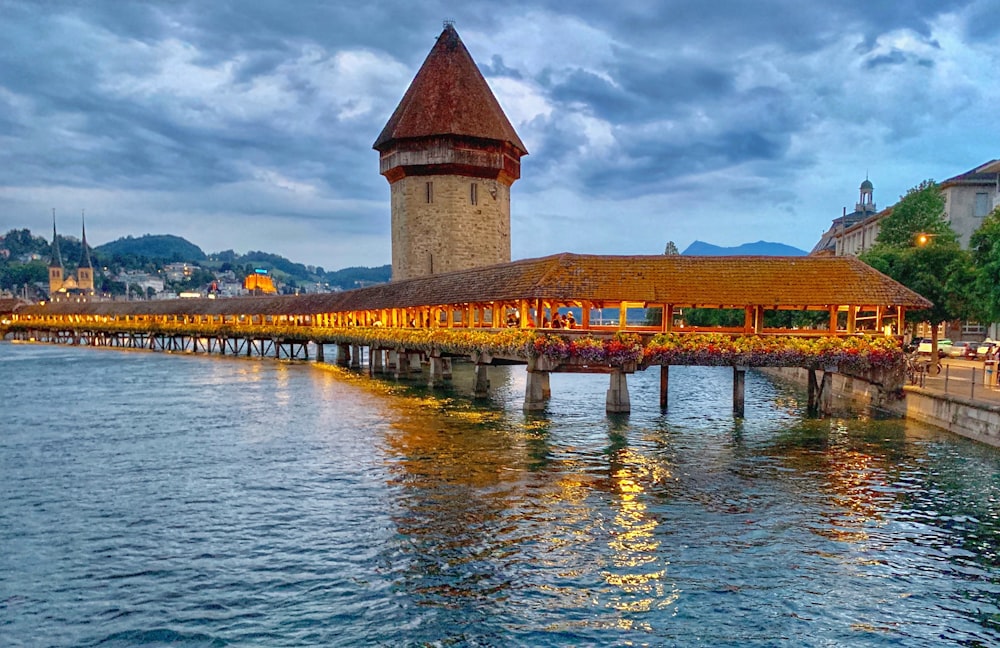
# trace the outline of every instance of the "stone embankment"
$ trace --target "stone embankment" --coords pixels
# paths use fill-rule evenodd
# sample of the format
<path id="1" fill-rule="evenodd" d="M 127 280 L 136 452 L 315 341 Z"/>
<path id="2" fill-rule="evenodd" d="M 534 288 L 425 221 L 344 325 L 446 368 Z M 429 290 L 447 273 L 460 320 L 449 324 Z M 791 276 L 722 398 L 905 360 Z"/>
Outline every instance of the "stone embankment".
<path id="1" fill-rule="evenodd" d="M 885 415 L 902 417 L 940 428 L 961 436 L 994 446 L 1000 447 L 1000 392 L 995 385 L 984 385 L 983 367 L 956 363 L 947 367 L 951 376 L 950 385 L 945 373 L 925 379 L 923 386 L 907 385 L 901 389 L 885 389 L 880 385 L 863 379 L 842 374 L 834 375 L 832 386 L 835 409 L 843 410 L 867 410 Z M 806 386 L 808 378 L 806 370 L 793 368 L 762 369 L 768 376 Z"/>

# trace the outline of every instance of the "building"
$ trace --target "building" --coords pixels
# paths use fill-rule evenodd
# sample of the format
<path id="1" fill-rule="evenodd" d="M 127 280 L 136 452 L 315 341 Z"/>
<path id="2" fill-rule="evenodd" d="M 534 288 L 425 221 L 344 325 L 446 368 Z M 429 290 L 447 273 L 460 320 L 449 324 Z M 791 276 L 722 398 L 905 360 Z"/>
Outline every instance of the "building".
<path id="1" fill-rule="evenodd" d="M 944 216 L 958 236 L 962 246 L 967 248 L 972 234 L 980 227 L 985 217 L 1000 205 L 1000 160 L 993 160 L 971 170 L 943 181 L 938 186 L 945 201 Z M 844 215 L 834 220 L 830 228 L 811 251 L 813 255 L 857 255 L 872 247 L 878 235 L 881 221 L 893 211 L 891 207 L 876 213 L 874 201 L 865 202 L 866 182 L 870 198 L 872 186 L 867 179 L 861 186 L 861 198 L 854 213 Z"/>
<path id="2" fill-rule="evenodd" d="M 993 160 L 976 168 L 946 180 L 939 184 L 944 199 L 946 219 L 958 235 L 962 246 L 967 248 L 971 236 L 981 225 L 985 217 L 1000 205 L 1000 160 Z"/>
<path id="3" fill-rule="evenodd" d="M 961 245 L 967 248 L 972 235 L 981 225 L 985 217 L 1000 205 L 1000 160 L 995 159 L 944 181 L 938 185 L 945 202 L 944 217 L 958 236 Z M 866 186 L 871 196 L 872 184 L 867 179 L 861 186 L 861 199 L 852 214 L 846 214 L 834 220 L 830 228 L 821 238 L 810 254 L 820 256 L 856 256 L 873 246 L 880 230 L 881 221 L 892 212 L 892 206 L 876 213 L 874 202 L 865 198 Z M 987 336 L 995 338 L 1000 334 L 997 324 L 988 326 L 973 322 L 955 322 L 943 327 L 940 337 L 950 337 L 954 339 L 981 339 Z M 929 331 L 924 324 L 918 327 L 918 335 L 930 335 Z"/>
<path id="4" fill-rule="evenodd" d="M 380 154 L 380 172 L 390 183 L 391 203 L 392 277 L 394 281 L 511 261 L 510 225 L 510 187 L 520 176 L 520 158 L 528 153 L 451 23 L 447 24 L 373 146 Z"/>
<path id="5" fill-rule="evenodd" d="M 871 246 L 877 234 L 877 223 L 881 215 L 877 214 L 873 196 L 874 187 L 871 181 L 866 177 L 859 187 L 860 196 L 853 212 L 848 214 L 844 206 L 842 216 L 834 219 L 829 230 L 823 235 L 810 254 L 818 256 L 841 256 L 847 254 L 856 255 Z"/>
<path id="6" fill-rule="evenodd" d="M 78 263 L 76 276 L 72 275 L 66 275 L 60 251 L 56 229 L 55 214 L 53 209 L 53 242 L 51 247 L 52 251 L 48 269 L 50 299 L 54 301 L 90 301 L 95 295 L 94 280 L 94 270 L 89 253 L 89 249 L 86 238 L 85 223 L 81 218 L 82 232 L 82 248 L 81 257 Z"/>

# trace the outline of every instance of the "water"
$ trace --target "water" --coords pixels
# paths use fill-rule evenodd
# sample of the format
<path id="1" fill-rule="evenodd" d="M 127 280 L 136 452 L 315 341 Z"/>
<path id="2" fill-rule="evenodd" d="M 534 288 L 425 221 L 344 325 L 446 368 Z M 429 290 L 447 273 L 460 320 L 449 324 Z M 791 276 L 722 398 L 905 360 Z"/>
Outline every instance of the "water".
<path id="1" fill-rule="evenodd" d="M 658 411 L 656 371 L 630 377 L 633 414 L 609 417 L 603 411 L 607 376 L 553 375 L 551 408 L 544 415 L 523 415 L 524 368 L 490 370 L 496 395 L 486 404 L 471 401 L 472 371 L 457 365 L 453 387 L 437 391 L 305 364 L 0 343 L 3 404 L 0 431 L 0 646 L 1000 646 L 1000 452 L 900 420 L 805 420 L 802 393 L 748 373 L 746 421 L 736 424 L 731 417 L 731 371 L 708 368 L 672 368 L 670 411 Z"/>

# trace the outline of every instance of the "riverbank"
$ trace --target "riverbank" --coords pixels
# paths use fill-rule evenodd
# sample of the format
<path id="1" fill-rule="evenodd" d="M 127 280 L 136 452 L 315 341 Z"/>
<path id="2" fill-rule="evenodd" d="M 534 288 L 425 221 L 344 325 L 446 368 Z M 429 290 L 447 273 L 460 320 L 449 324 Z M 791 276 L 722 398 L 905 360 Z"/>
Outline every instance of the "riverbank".
<path id="1" fill-rule="evenodd" d="M 995 388 L 977 384 L 982 378 L 982 368 L 978 367 L 978 375 L 972 370 L 977 368 L 968 363 L 952 362 L 941 375 L 926 378 L 923 386 L 905 386 L 901 395 L 898 391 L 885 391 L 878 385 L 843 374 L 835 374 L 832 380 L 834 411 L 865 410 L 885 416 L 896 416 L 935 426 L 961 436 L 1000 448 L 1000 392 Z M 807 384 L 807 373 L 805 369 L 782 368 L 762 370 L 766 375 L 803 386 Z M 968 376 L 963 376 L 963 371 L 968 371 Z"/>

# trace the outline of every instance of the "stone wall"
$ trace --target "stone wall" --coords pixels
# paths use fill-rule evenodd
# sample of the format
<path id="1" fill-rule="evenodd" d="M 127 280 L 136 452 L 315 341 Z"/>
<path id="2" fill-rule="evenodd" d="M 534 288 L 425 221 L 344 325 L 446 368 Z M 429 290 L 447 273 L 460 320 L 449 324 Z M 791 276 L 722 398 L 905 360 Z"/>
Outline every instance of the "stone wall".
<path id="1" fill-rule="evenodd" d="M 896 411 L 907 418 L 944 429 L 956 434 L 995 446 L 1000 446 L 1000 407 L 970 400 L 959 396 L 935 394 L 916 387 L 905 387 L 905 400 L 896 403 Z"/>
<path id="2" fill-rule="evenodd" d="M 909 419 L 944 429 L 950 432 L 991 445 L 1000 447 L 1000 406 L 991 405 L 950 394 L 936 394 L 918 387 L 906 386 L 902 390 L 888 391 L 866 380 L 836 373 L 833 382 L 835 410 L 866 409 Z M 807 380 L 806 370 L 795 368 L 769 368 L 760 370 L 765 374 L 780 380 L 790 381 L 805 387 Z"/>
<path id="3" fill-rule="evenodd" d="M 457 270 L 509 262 L 511 258 L 510 235 L 510 187 L 500 180 L 451 175 L 405 176 L 391 184 L 392 238 L 392 279 L 400 280 Z M 430 196 L 428 201 L 428 183 L 430 183 Z"/>

